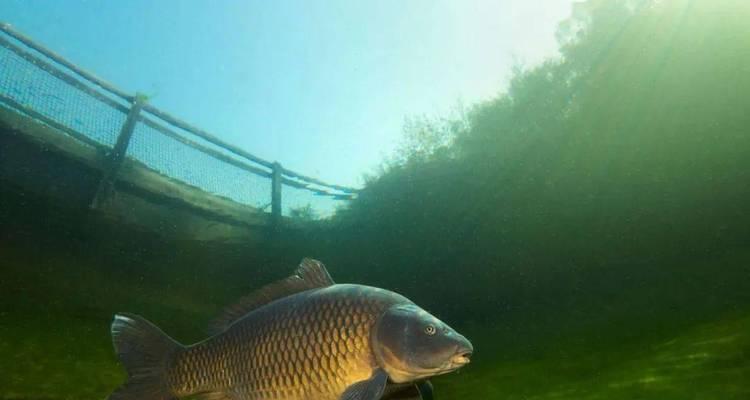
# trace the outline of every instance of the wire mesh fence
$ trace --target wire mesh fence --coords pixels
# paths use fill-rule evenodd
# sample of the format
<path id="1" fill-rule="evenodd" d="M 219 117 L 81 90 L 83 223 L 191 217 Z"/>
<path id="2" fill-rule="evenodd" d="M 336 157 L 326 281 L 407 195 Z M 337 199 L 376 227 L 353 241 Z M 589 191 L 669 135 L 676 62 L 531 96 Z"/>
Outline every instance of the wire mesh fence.
<path id="1" fill-rule="evenodd" d="M 271 183 L 268 178 L 259 176 L 217 159 L 160 132 L 140 121 L 136 126 L 128 148 L 127 154 L 162 174 L 197 187 L 207 192 L 227 198 L 239 203 L 259 208 L 263 208 L 270 204 Z"/>
<path id="2" fill-rule="evenodd" d="M 222 142 L 211 135 L 154 108 L 146 105 L 136 118 L 132 131 L 123 136 L 131 107 L 139 100 L 96 78 L 14 30 L 9 25 L 0 23 L 0 106 L 28 115 L 69 135 L 88 144 L 103 148 L 110 153 L 122 150 L 124 156 L 138 161 L 147 167 L 169 178 L 232 201 L 276 214 L 306 218 L 318 218 L 332 215 L 340 199 L 349 199 L 356 194 L 356 190 L 334 185 L 330 185 L 283 168 L 279 164 L 263 160 L 236 147 Z M 282 184 L 284 188 L 284 202 L 280 202 Z"/>
<path id="3" fill-rule="evenodd" d="M 42 69 L 39 64 L 35 64 L 4 46 L 0 46 L 0 94 L 16 102 L 72 129 L 103 145 L 112 146 L 115 142 L 120 128 L 125 120 L 125 113 L 95 98 Z"/>

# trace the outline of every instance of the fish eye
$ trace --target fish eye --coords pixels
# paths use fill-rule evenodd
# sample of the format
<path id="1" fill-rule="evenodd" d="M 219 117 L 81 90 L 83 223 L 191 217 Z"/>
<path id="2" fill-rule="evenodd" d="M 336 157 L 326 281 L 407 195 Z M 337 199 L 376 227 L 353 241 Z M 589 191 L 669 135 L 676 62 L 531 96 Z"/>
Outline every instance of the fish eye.
<path id="1" fill-rule="evenodd" d="M 424 331 L 426 334 L 431 336 L 435 334 L 436 332 L 437 331 L 435 326 L 433 325 L 427 325 L 424 329 Z"/>

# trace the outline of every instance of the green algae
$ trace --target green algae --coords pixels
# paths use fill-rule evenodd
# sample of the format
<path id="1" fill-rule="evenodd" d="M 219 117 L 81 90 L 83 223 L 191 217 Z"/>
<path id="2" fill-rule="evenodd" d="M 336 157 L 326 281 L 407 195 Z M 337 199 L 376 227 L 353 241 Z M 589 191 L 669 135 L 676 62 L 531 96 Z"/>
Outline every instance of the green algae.
<path id="1" fill-rule="evenodd" d="M 547 399 L 613 399 L 661 399 L 747 399 L 750 392 L 750 314 L 743 317 L 722 319 L 696 327 L 667 341 L 618 347 L 614 342 L 610 348 L 591 353 L 566 353 L 566 348 L 558 348 L 540 357 L 495 363 L 493 359 L 503 356 L 478 352 L 476 356 L 479 361 L 459 373 L 435 379 L 436 394 L 442 399 L 476 398 L 520 400 Z M 124 380 L 124 374 L 114 358 L 108 336 L 108 320 L 90 321 L 76 319 L 56 318 L 53 326 L 41 319 L 33 319 L 5 328 L 0 343 L 0 359 L 5 372 L 0 378 L 3 399 L 67 399 L 102 398 Z"/>
<path id="2" fill-rule="evenodd" d="M 558 336 L 515 338 L 515 350 L 505 349 L 502 342 L 521 335 L 503 331 L 501 319 L 488 319 L 482 323 L 456 322 L 465 327 L 477 350 L 473 362 L 461 372 L 435 379 L 436 395 L 443 399 L 475 398 L 521 400 L 546 399 L 613 399 L 710 399 L 746 399 L 750 393 L 750 311 L 743 308 L 694 323 L 677 323 L 664 313 L 662 327 L 657 333 L 651 320 L 629 319 L 630 329 L 643 332 L 623 341 L 622 321 L 608 320 L 606 314 L 596 323 L 585 324 L 574 332 L 562 332 Z M 2 267 L 15 278 L 2 280 L 0 290 L 16 295 L 3 298 L 2 319 L 13 323 L 0 325 L 0 371 L 0 399 L 74 399 L 103 398 L 126 378 L 113 353 L 109 335 L 109 323 L 113 312 L 121 310 L 136 311 L 147 316 L 180 341 L 188 343 L 202 338 L 202 327 L 230 296 L 211 297 L 208 292 L 220 292 L 228 280 L 222 279 L 207 287 L 192 281 L 181 281 L 172 288 L 142 278 L 156 276 L 149 266 L 131 270 L 131 274 L 103 273 L 91 261 L 76 255 L 75 274 L 69 272 L 73 262 L 70 254 L 31 254 L 24 246 L 3 247 Z"/>
<path id="3" fill-rule="evenodd" d="M 667 400 L 676 399 L 745 399 L 750 397 L 750 314 L 740 317 L 730 317 L 697 326 L 666 341 L 627 344 L 623 347 L 614 342 L 608 348 L 590 352 L 566 353 L 566 348 L 558 348 L 535 360 L 520 360 L 499 363 L 485 362 L 481 368 L 474 368 L 435 384 L 443 398 L 476 398 L 520 400 L 567 399 L 593 400 L 600 399 L 622 400 L 641 399 Z M 479 358 L 492 356 L 478 353 Z"/>

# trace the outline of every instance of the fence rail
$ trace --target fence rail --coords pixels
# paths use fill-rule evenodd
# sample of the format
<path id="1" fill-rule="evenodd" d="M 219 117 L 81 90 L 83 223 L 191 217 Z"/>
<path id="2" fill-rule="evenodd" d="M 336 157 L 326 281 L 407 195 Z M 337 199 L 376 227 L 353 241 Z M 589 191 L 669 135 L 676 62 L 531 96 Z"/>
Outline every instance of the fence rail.
<path id="1" fill-rule="evenodd" d="M 328 183 L 285 168 L 280 163 L 267 160 L 252 154 L 149 104 L 145 97 L 128 93 L 84 70 L 14 29 L 8 23 L 0 23 L 0 63 L 5 72 L 0 71 L 0 103 L 58 129 L 76 139 L 105 151 L 107 155 L 107 163 L 99 188 L 91 204 L 95 206 L 106 197 L 117 174 L 120 165 L 127 156 L 137 159 L 166 175 L 217 194 L 233 197 L 231 185 L 218 189 L 216 184 L 199 179 L 190 170 L 182 169 L 178 173 L 169 164 L 160 168 L 158 164 L 165 164 L 153 156 L 151 148 L 185 146 L 222 164 L 217 169 L 225 169 L 217 175 L 237 176 L 237 172 L 229 172 L 230 168 L 270 181 L 269 202 L 259 208 L 271 207 L 274 218 L 282 215 L 282 185 L 333 200 L 348 200 L 357 194 L 357 189 Z M 60 99 L 64 92 L 75 104 L 86 103 L 73 108 L 61 109 L 70 99 Z M 94 109 L 107 116 L 94 116 L 90 122 L 81 114 L 92 114 Z M 138 137 L 136 150 L 130 150 L 134 135 Z M 37 71 L 42 71 L 55 79 L 39 75 Z M 145 140 L 151 144 L 141 144 Z M 157 133 L 164 137 L 156 138 Z"/>

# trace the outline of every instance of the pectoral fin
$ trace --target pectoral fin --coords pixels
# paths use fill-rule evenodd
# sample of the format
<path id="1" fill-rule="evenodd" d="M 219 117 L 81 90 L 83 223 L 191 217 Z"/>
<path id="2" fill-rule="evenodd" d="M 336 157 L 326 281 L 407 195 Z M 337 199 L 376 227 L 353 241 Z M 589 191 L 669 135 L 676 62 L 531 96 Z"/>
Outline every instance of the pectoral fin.
<path id="1" fill-rule="evenodd" d="M 433 391 L 431 383 L 428 381 L 421 381 L 416 383 L 402 384 L 389 384 L 386 389 L 382 397 L 382 400 L 433 400 Z"/>
<path id="2" fill-rule="evenodd" d="M 425 380 L 417 383 L 416 386 L 420 394 L 422 400 L 434 400 L 433 391 L 433 386 L 429 380 Z"/>
<path id="3" fill-rule="evenodd" d="M 379 400 L 384 392 L 387 382 L 388 376 L 382 369 L 375 370 L 370 378 L 366 380 L 360 381 L 348 387 L 342 395 L 341 394 L 340 400 Z"/>

